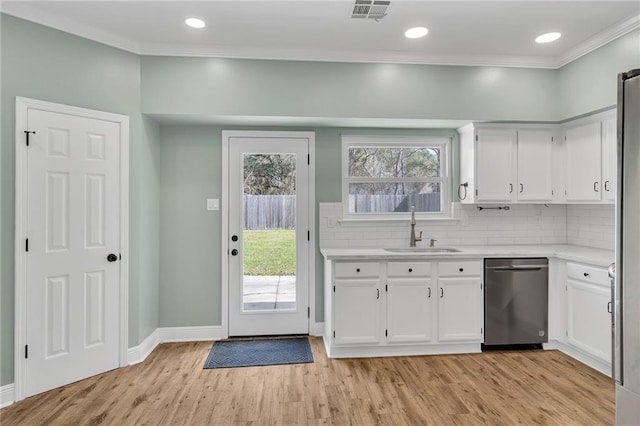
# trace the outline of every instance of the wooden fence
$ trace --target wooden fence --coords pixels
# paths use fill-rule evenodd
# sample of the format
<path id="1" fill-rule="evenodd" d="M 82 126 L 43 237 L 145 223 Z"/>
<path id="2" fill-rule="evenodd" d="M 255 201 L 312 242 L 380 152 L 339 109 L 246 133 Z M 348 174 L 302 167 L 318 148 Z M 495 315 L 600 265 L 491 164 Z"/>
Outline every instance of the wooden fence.
<path id="1" fill-rule="evenodd" d="M 273 229 L 295 229 L 296 217 L 296 195 L 244 195 L 244 229 L 250 230 Z"/>
<path id="2" fill-rule="evenodd" d="M 295 229 L 296 217 L 296 195 L 244 195 L 244 229 L 251 230 L 282 229 Z M 384 212 L 406 212 L 410 211 L 411 206 L 415 206 L 417 211 L 440 212 L 440 193 L 429 193 L 427 194 L 397 195 L 353 195 L 349 196 L 350 211 L 357 213 Z"/>
<path id="3" fill-rule="evenodd" d="M 356 213 L 385 212 L 409 212 L 414 205 L 417 212 L 439 212 L 441 207 L 440 205 L 441 193 L 427 193 L 425 194 L 395 195 L 350 195 L 349 198 L 350 207 L 349 211 Z"/>

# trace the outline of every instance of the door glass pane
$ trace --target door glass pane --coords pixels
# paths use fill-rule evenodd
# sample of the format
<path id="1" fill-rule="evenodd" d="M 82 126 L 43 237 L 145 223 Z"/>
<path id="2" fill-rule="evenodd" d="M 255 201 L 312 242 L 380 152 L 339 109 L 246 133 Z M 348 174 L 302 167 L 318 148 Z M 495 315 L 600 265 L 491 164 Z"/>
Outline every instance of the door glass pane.
<path id="1" fill-rule="evenodd" d="M 242 305 L 243 311 L 255 311 L 296 310 L 296 205 L 295 182 L 296 154 L 243 154 L 243 292 Z"/>

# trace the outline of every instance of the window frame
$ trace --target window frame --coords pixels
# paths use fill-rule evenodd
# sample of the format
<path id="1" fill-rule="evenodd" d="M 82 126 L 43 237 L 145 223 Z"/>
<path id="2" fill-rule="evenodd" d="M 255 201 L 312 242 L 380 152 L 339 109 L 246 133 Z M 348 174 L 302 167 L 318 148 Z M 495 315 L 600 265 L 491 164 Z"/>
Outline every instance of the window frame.
<path id="1" fill-rule="evenodd" d="M 452 197 L 451 193 L 452 183 L 451 171 L 452 167 L 451 155 L 452 139 L 448 137 L 438 136 L 375 136 L 353 135 L 342 135 L 342 151 L 341 160 L 342 171 L 341 175 L 343 214 L 343 219 L 350 220 L 403 220 L 407 219 L 408 212 L 388 213 L 355 213 L 349 212 L 349 183 L 398 182 L 400 178 L 371 178 L 349 177 L 349 149 L 356 147 L 393 148 L 410 148 L 414 147 L 429 148 L 437 148 L 441 149 L 440 177 L 405 178 L 400 180 L 406 182 L 421 182 L 440 183 L 441 193 L 441 212 L 416 212 L 416 218 L 423 220 L 435 220 L 452 219 Z"/>

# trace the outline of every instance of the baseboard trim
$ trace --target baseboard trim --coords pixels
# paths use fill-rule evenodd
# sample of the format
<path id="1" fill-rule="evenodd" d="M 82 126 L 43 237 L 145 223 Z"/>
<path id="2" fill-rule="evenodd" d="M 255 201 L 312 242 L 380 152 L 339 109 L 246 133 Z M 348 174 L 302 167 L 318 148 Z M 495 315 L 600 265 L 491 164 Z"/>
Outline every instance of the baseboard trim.
<path id="1" fill-rule="evenodd" d="M 170 342 L 178 342 L 219 340 L 224 338 L 221 326 L 197 326 L 195 327 L 164 327 L 158 329 L 161 343 Z"/>
<path id="2" fill-rule="evenodd" d="M 314 322 L 310 324 L 309 331 L 309 335 L 314 336 L 323 336 L 324 334 L 324 329 L 325 325 L 324 322 Z"/>
<path id="3" fill-rule="evenodd" d="M 549 343 L 543 345 L 544 349 L 555 349 L 560 351 L 582 363 L 596 370 L 609 377 L 611 377 L 611 364 L 601 360 L 577 348 L 556 340 L 550 340 Z"/>
<path id="4" fill-rule="evenodd" d="M 3 408 L 13 404 L 15 400 L 15 387 L 13 383 L 11 383 L 0 387 L 0 408 Z"/>
<path id="5" fill-rule="evenodd" d="M 128 349 L 128 365 L 133 365 L 144 361 L 160 343 L 178 342 L 219 340 L 223 338 L 222 326 L 196 326 L 194 327 L 162 327 L 155 330 L 137 346 Z"/>
<path id="6" fill-rule="evenodd" d="M 370 346 L 331 346 L 325 337 L 325 346 L 327 350 L 327 354 L 329 358 L 350 358 L 373 357 L 388 357 L 449 354 L 458 354 L 481 353 L 481 343 L 427 344 L 405 345 L 390 345 Z"/>

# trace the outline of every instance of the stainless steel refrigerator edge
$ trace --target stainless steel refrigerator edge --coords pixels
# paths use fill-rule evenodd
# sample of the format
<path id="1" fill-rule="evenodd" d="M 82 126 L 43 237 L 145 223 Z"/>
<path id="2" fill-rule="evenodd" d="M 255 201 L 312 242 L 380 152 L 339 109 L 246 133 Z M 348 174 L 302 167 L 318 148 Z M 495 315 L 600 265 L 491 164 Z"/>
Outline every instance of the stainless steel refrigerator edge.
<path id="1" fill-rule="evenodd" d="M 640 421 L 640 69 L 619 74 L 618 81 L 618 199 L 616 206 L 616 255 L 615 276 L 612 287 L 613 313 L 612 317 L 613 341 L 613 372 L 616 383 L 616 425 L 637 425 Z"/>

